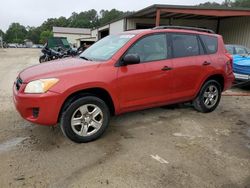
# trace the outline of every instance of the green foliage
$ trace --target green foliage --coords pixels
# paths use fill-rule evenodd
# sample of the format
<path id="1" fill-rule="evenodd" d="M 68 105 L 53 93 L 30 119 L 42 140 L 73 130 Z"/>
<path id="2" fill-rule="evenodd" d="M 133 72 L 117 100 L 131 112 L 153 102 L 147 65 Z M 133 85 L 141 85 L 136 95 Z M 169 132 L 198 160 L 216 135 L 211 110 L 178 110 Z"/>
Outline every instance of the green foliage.
<path id="1" fill-rule="evenodd" d="M 216 2 L 204 2 L 206 3 L 202 3 L 197 6 L 203 7 L 210 8 L 222 7 L 225 6 Z"/>
<path id="2" fill-rule="evenodd" d="M 5 34 L 0 28 L 0 37 L 3 37 L 3 41 L 5 37 Z"/>
<path id="3" fill-rule="evenodd" d="M 90 10 L 78 13 L 73 12 L 71 16 L 68 19 L 64 17 L 54 18 L 50 18 L 43 22 L 41 26 L 37 27 L 29 27 L 29 26 L 26 28 L 18 23 L 14 23 L 10 25 L 5 35 L 5 38 L 8 43 L 23 43 L 24 39 L 28 39 L 37 44 L 38 43 L 42 43 L 46 42 L 47 38 L 52 36 L 52 30 L 53 26 L 62 27 L 90 28 L 97 27 L 98 27 L 114 20 L 123 16 L 129 12 L 124 12 L 113 9 L 109 11 L 107 10 L 101 10 L 99 14 L 96 10 L 92 9 L 93 10 Z"/>
<path id="4" fill-rule="evenodd" d="M 64 27 L 88 28 L 98 27 L 105 24 L 122 17 L 131 12 L 124 12 L 114 9 L 110 10 L 101 10 L 99 14 L 95 9 L 90 10 L 78 13 L 74 12 L 72 14 L 69 18 L 62 17 L 56 18 L 50 18 L 45 21 L 41 26 L 37 27 L 28 27 L 26 28 L 18 23 L 12 23 L 9 27 L 5 34 L 0 29 L 0 36 L 2 33 L 6 42 L 11 43 L 23 43 L 24 39 L 28 39 L 36 43 L 44 43 L 48 37 L 52 36 L 52 30 L 53 26 Z M 216 2 L 207 2 L 197 5 L 203 7 L 211 8 L 222 7 L 233 7 L 250 8 L 250 0 L 237 0 L 233 1 L 229 0 L 226 0 L 220 4 Z"/>
<path id="5" fill-rule="evenodd" d="M 118 19 L 119 18 L 123 16 L 125 14 L 121 11 L 119 11 L 115 9 L 113 9 L 109 11 L 107 10 L 101 10 L 100 13 L 101 17 L 100 20 L 100 24 L 103 25 L 111 21 L 112 20 Z"/>
<path id="6" fill-rule="evenodd" d="M 68 19 L 67 19 L 64 17 L 61 17 L 57 18 L 50 18 L 45 21 L 40 27 L 41 27 L 42 31 L 46 30 L 50 30 L 52 31 L 53 26 L 62 27 L 67 27 L 69 24 Z"/>
<path id="7" fill-rule="evenodd" d="M 224 1 L 220 4 L 216 2 L 206 2 L 198 5 L 198 6 L 210 8 L 223 7 L 241 8 L 250 8 L 250 0 L 237 0 L 233 1 L 229 0 L 226 0 Z"/>
<path id="8" fill-rule="evenodd" d="M 98 18 L 98 14 L 96 10 L 92 9 L 92 10 L 87 11 L 79 13 L 80 14 L 73 12 L 72 14 L 69 18 L 68 21 L 70 22 L 68 26 L 70 27 L 85 28 L 91 28 L 97 26 L 99 22 Z"/>
<path id="9" fill-rule="evenodd" d="M 27 31 L 26 39 L 28 39 L 32 41 L 33 43 L 38 44 L 40 40 L 41 30 L 41 28 L 39 27 L 27 27 L 28 33 Z"/>
<path id="10" fill-rule="evenodd" d="M 235 7 L 250 8 L 250 0 L 236 0 L 233 4 L 234 8 Z"/>
<path id="11" fill-rule="evenodd" d="M 12 23 L 9 27 L 9 28 L 6 32 L 5 38 L 6 42 L 11 43 L 23 43 L 24 40 L 26 36 L 27 32 L 26 28 L 18 23 Z"/>
<path id="12" fill-rule="evenodd" d="M 40 41 L 38 41 L 42 44 L 46 43 L 48 39 L 49 38 L 53 36 L 53 33 L 49 30 L 45 30 L 47 31 L 43 31 L 40 35 Z"/>

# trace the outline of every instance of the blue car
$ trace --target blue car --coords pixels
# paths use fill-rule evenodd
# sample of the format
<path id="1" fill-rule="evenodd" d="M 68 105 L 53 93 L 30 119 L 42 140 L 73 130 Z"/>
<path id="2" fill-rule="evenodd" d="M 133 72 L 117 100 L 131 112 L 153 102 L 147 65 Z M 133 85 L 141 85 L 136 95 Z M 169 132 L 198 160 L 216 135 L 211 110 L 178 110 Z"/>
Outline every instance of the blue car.
<path id="1" fill-rule="evenodd" d="M 241 83 L 245 85 L 250 85 L 250 49 L 246 47 L 239 45 L 226 45 L 226 48 L 228 52 L 232 55 L 233 55 L 233 69 L 236 81 L 236 82 Z"/>

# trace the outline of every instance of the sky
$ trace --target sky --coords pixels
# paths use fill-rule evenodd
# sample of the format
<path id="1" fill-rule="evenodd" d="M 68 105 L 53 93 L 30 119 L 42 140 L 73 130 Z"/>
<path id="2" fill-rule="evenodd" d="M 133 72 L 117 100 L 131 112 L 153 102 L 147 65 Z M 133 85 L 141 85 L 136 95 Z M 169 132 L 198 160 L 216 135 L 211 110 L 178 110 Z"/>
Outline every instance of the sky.
<path id="1" fill-rule="evenodd" d="M 194 5 L 208 1 L 209 0 L 181 0 L 183 1 L 175 0 L 121 0 L 123 1 L 115 0 L 2 0 L 0 3 L 0 29 L 6 31 L 11 23 L 18 22 L 25 26 L 38 26 L 42 24 L 48 18 L 54 18 L 58 17 L 63 16 L 68 18 L 72 12 L 78 12 L 85 11 L 91 9 L 95 9 L 99 11 L 103 9 L 110 10 L 114 8 L 119 10 L 126 11 L 136 11 L 144 8 L 151 5 L 156 4 L 184 5 Z M 219 3 L 223 0 L 213 0 Z"/>

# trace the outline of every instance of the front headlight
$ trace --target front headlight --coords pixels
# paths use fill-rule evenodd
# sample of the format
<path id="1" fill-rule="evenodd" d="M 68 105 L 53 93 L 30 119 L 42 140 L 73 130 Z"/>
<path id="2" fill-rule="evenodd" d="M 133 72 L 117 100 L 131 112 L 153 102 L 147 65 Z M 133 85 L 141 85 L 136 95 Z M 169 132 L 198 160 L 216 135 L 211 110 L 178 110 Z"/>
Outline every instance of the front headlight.
<path id="1" fill-rule="evenodd" d="M 29 82 L 25 88 L 24 92 L 26 93 L 30 93 L 37 94 L 45 93 L 59 81 L 59 79 L 55 78 L 50 78 L 46 79 L 42 79 Z"/>

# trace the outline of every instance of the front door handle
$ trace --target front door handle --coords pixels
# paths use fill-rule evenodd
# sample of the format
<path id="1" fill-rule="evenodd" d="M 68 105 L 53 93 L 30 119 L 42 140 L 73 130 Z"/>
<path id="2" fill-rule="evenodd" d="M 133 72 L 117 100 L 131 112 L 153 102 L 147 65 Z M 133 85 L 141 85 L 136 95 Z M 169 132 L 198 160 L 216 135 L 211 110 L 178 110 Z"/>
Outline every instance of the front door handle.
<path id="1" fill-rule="evenodd" d="M 166 66 L 165 66 L 160 70 L 165 71 L 169 71 L 173 69 L 173 68 Z"/>
<path id="2" fill-rule="evenodd" d="M 211 63 L 207 61 L 204 61 L 203 64 L 205 66 L 212 64 Z"/>

